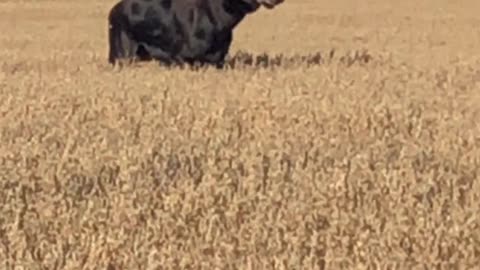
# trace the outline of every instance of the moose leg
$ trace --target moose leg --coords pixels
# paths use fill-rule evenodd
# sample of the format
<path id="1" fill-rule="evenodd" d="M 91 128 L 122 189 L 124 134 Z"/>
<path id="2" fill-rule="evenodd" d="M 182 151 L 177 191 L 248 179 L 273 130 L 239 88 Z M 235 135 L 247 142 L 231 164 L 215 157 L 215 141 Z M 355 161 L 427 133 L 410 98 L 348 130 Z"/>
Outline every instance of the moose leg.
<path id="1" fill-rule="evenodd" d="M 206 52 L 205 58 L 205 62 L 209 64 L 213 64 L 215 67 L 220 69 L 224 67 L 225 62 L 225 58 L 229 51 L 233 38 L 233 34 L 231 30 L 227 30 L 229 31 L 224 31 L 219 33 L 215 35 L 213 44 L 211 48 Z"/>
<path id="2" fill-rule="evenodd" d="M 167 25 L 164 24 L 160 18 L 152 17 L 154 18 L 148 18 L 142 21 L 134 23 L 131 27 L 131 36 L 143 50 L 150 58 L 168 65 L 176 61 L 176 57 L 182 45 L 181 43 L 175 41 L 174 36 L 170 33 L 172 32 Z"/>
<path id="3" fill-rule="evenodd" d="M 163 49 L 153 45 L 146 43 L 140 43 L 140 48 L 141 46 L 144 50 L 146 54 L 147 53 L 150 58 L 160 62 L 163 64 L 169 65 L 175 62 L 172 56 Z"/>
<path id="4" fill-rule="evenodd" d="M 122 3 L 120 2 L 114 6 L 111 10 L 109 14 L 108 20 L 109 26 L 109 63 L 114 65 L 118 61 L 124 59 L 131 61 L 135 58 L 138 48 L 138 43 L 133 40 L 129 30 L 130 26 L 129 21 L 127 16 L 124 12 Z"/>

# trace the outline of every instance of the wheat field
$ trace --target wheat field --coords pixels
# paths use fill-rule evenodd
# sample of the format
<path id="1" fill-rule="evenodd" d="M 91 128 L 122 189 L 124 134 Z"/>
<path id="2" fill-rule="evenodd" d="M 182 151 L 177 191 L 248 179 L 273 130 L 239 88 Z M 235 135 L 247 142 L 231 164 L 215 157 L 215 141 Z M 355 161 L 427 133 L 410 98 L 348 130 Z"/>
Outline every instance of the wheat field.
<path id="1" fill-rule="evenodd" d="M 288 0 L 273 10 L 262 10 L 248 17 L 236 30 L 228 66 L 225 70 L 166 68 L 149 61 L 118 70 L 107 64 L 107 13 L 115 1 L 9 0 L 0 2 L 0 134 L 0 269 L 103 269 L 108 270 L 157 269 L 480 269 L 480 36 L 479 1 L 469 0 L 364 0 Z"/>

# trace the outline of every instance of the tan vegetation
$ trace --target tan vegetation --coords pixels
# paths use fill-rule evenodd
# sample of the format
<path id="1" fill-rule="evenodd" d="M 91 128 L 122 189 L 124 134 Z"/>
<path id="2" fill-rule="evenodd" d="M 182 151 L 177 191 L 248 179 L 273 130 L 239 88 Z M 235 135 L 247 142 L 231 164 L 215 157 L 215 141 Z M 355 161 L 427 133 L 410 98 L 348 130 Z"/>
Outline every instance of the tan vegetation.
<path id="1" fill-rule="evenodd" d="M 0 1 L 0 60 L 0 269 L 403 269 L 477 269 L 480 264 L 480 60 L 479 2 L 471 0 L 454 1 L 440 0 L 401 1 L 385 0 L 290 0 L 273 11 L 264 10 L 248 18 L 236 31 L 230 70 L 169 70 L 148 62 L 117 71 L 107 65 L 106 15 L 114 0 Z"/>

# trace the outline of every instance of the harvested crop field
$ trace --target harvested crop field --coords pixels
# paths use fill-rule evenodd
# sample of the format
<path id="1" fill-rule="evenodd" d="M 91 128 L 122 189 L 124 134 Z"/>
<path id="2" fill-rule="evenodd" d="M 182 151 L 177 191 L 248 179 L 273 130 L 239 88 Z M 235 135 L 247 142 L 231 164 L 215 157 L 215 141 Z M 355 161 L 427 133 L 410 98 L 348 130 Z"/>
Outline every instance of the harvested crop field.
<path id="1" fill-rule="evenodd" d="M 236 30 L 227 70 L 208 68 L 196 70 L 161 67 L 154 63 L 142 63 L 116 70 L 107 64 L 107 14 L 115 0 L 0 1 L 0 125 L 0 269 L 254 269 L 478 269 L 480 258 L 480 28 L 479 1 L 413 0 L 400 1 L 386 0 L 289 0 L 272 10 L 263 9 L 247 18 Z"/>

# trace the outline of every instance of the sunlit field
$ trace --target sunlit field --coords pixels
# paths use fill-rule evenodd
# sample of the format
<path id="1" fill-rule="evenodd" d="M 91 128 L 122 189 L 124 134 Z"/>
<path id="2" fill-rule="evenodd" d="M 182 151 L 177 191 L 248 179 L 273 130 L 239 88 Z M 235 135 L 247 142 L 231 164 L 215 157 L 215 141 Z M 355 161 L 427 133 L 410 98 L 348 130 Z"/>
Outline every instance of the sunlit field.
<path id="1" fill-rule="evenodd" d="M 289 0 L 272 10 L 263 9 L 249 16 L 236 30 L 226 69 L 205 68 L 197 69 L 163 67 L 154 62 L 139 63 L 119 69 L 108 66 L 107 15 L 115 0 L 0 1 L 0 269 L 100 269 L 104 270 L 157 269 L 402 269 L 478 269 L 480 262 L 480 36 L 479 1 L 469 0 L 364 0 Z"/>

